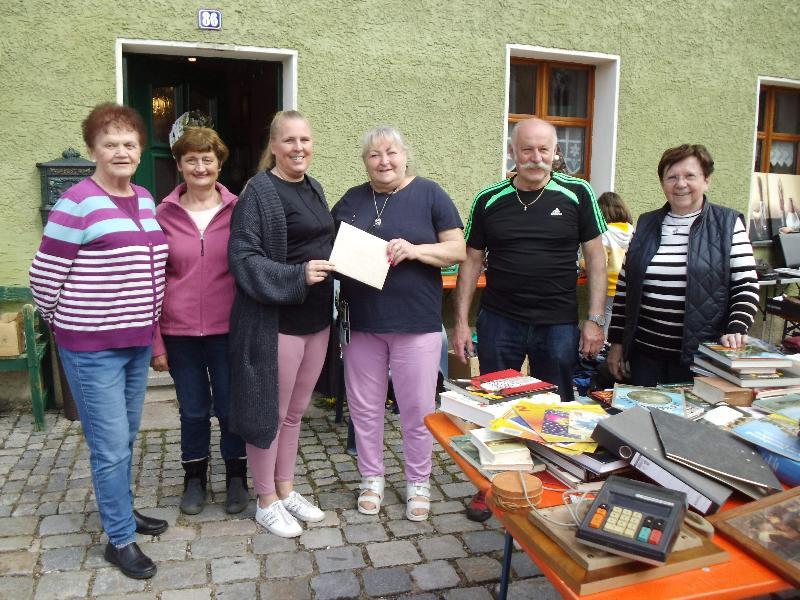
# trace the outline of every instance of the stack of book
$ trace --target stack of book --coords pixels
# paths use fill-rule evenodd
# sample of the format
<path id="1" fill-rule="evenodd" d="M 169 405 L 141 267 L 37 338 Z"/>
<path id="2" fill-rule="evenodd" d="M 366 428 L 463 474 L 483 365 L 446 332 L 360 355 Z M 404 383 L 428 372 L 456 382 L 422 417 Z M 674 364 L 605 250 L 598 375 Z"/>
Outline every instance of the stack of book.
<path id="1" fill-rule="evenodd" d="M 530 376 L 525 376 L 514 370 L 506 370 L 469 379 L 443 380 L 445 391 L 440 394 L 440 410 L 482 427 L 488 427 L 491 421 L 510 412 L 515 403 L 523 399 L 533 402 L 551 402 L 560 400 L 559 396 L 553 392 L 557 386 Z"/>
<path id="2" fill-rule="evenodd" d="M 486 431 L 483 427 L 462 435 L 454 436 L 450 439 L 450 447 L 485 477 L 490 480 L 499 472 L 513 470 L 525 472 L 539 472 L 545 470 L 545 465 L 542 461 L 534 459 L 528 449 L 523 445 L 503 445 L 498 441 L 492 442 L 487 446 L 476 441 L 471 432 Z"/>
<path id="3" fill-rule="evenodd" d="M 716 343 L 707 342 L 700 345 L 692 369 L 696 372 L 694 392 L 699 396 L 711 402 L 723 401 L 740 406 L 749 406 L 754 396 L 754 390 L 769 388 L 781 388 L 800 385 L 800 370 L 793 368 L 794 362 L 776 348 L 757 338 L 751 338 L 743 348 L 731 349 Z"/>

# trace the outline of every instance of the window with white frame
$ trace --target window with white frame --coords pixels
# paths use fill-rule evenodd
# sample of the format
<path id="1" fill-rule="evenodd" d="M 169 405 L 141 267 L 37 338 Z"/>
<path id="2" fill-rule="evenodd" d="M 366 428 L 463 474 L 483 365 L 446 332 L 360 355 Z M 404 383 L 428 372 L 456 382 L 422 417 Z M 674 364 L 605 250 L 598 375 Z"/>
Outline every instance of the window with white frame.
<path id="1" fill-rule="evenodd" d="M 509 44 L 507 48 L 505 147 L 502 169 L 504 174 L 513 170 L 515 164 L 507 152 L 507 145 L 516 122 L 535 116 L 551 122 L 557 128 L 559 145 L 569 173 L 588 180 L 598 193 L 614 189 L 620 57 L 616 55 Z"/>
<path id="2" fill-rule="evenodd" d="M 758 110 L 758 117 L 754 171 L 766 173 L 800 174 L 800 161 L 797 157 L 800 153 L 800 89 L 762 84 L 759 89 Z"/>

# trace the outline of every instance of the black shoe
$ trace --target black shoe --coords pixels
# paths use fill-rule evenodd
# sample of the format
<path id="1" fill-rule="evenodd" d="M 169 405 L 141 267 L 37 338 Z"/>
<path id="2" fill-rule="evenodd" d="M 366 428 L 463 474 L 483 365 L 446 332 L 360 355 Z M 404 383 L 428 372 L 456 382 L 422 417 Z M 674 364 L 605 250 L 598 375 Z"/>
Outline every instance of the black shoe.
<path id="1" fill-rule="evenodd" d="M 108 543 L 105 549 L 104 556 L 107 561 L 116 566 L 128 577 L 136 579 L 147 579 L 152 577 L 156 574 L 157 568 L 150 558 L 144 554 L 135 542 L 133 542 L 117 549 L 113 544 Z"/>
<path id="2" fill-rule="evenodd" d="M 145 516 L 134 509 L 133 514 L 136 525 L 136 533 L 153 536 L 158 535 L 166 531 L 168 527 L 168 524 L 166 520 Z"/>
<path id="3" fill-rule="evenodd" d="M 246 459 L 231 459 L 225 460 L 226 470 L 226 490 L 225 509 L 228 514 L 235 514 L 243 511 L 249 503 L 250 497 L 247 485 L 247 463 Z"/>
<path id="4" fill-rule="evenodd" d="M 180 511 L 185 514 L 194 515 L 200 513 L 204 507 L 206 502 L 206 492 L 199 478 L 192 478 L 187 480 L 180 504 Z"/>
<path id="5" fill-rule="evenodd" d="M 470 520 L 478 522 L 483 522 L 489 519 L 492 514 L 486 503 L 485 493 L 479 491 L 472 498 L 466 510 L 466 517 Z"/>
<path id="6" fill-rule="evenodd" d="M 206 502 L 207 472 L 208 474 L 208 458 L 202 460 L 182 462 L 185 473 L 184 478 L 184 489 L 180 504 L 180 509 L 182 513 L 192 515 L 200 513 L 204 507 Z"/>

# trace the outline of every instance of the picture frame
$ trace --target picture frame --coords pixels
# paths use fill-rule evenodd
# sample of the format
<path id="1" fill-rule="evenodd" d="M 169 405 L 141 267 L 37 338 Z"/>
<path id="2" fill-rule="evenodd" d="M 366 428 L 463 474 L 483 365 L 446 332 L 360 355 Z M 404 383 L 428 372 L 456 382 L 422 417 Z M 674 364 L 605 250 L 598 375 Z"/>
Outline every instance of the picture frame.
<path id="1" fill-rule="evenodd" d="M 800 586 L 800 487 L 796 487 L 712 516 L 707 519 L 713 523 L 718 532 L 738 545 L 750 554 L 796 586 Z"/>

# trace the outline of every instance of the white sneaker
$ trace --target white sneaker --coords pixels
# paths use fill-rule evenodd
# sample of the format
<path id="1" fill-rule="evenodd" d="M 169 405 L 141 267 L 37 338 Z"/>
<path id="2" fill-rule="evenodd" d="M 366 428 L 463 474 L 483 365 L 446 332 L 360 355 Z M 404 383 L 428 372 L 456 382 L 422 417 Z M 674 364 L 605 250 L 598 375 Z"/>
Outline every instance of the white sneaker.
<path id="1" fill-rule="evenodd" d="M 264 509 L 257 503 L 255 518 L 256 522 L 263 526 L 271 533 L 278 536 L 286 538 L 298 537 L 302 532 L 302 528 L 298 521 L 290 514 L 286 510 L 282 501 L 277 500 Z"/>
<path id="2" fill-rule="evenodd" d="M 297 492 L 293 490 L 288 497 L 282 500 L 283 505 L 288 512 L 295 518 L 308 522 L 318 522 L 324 520 L 325 514 L 322 510 L 303 497 Z"/>

